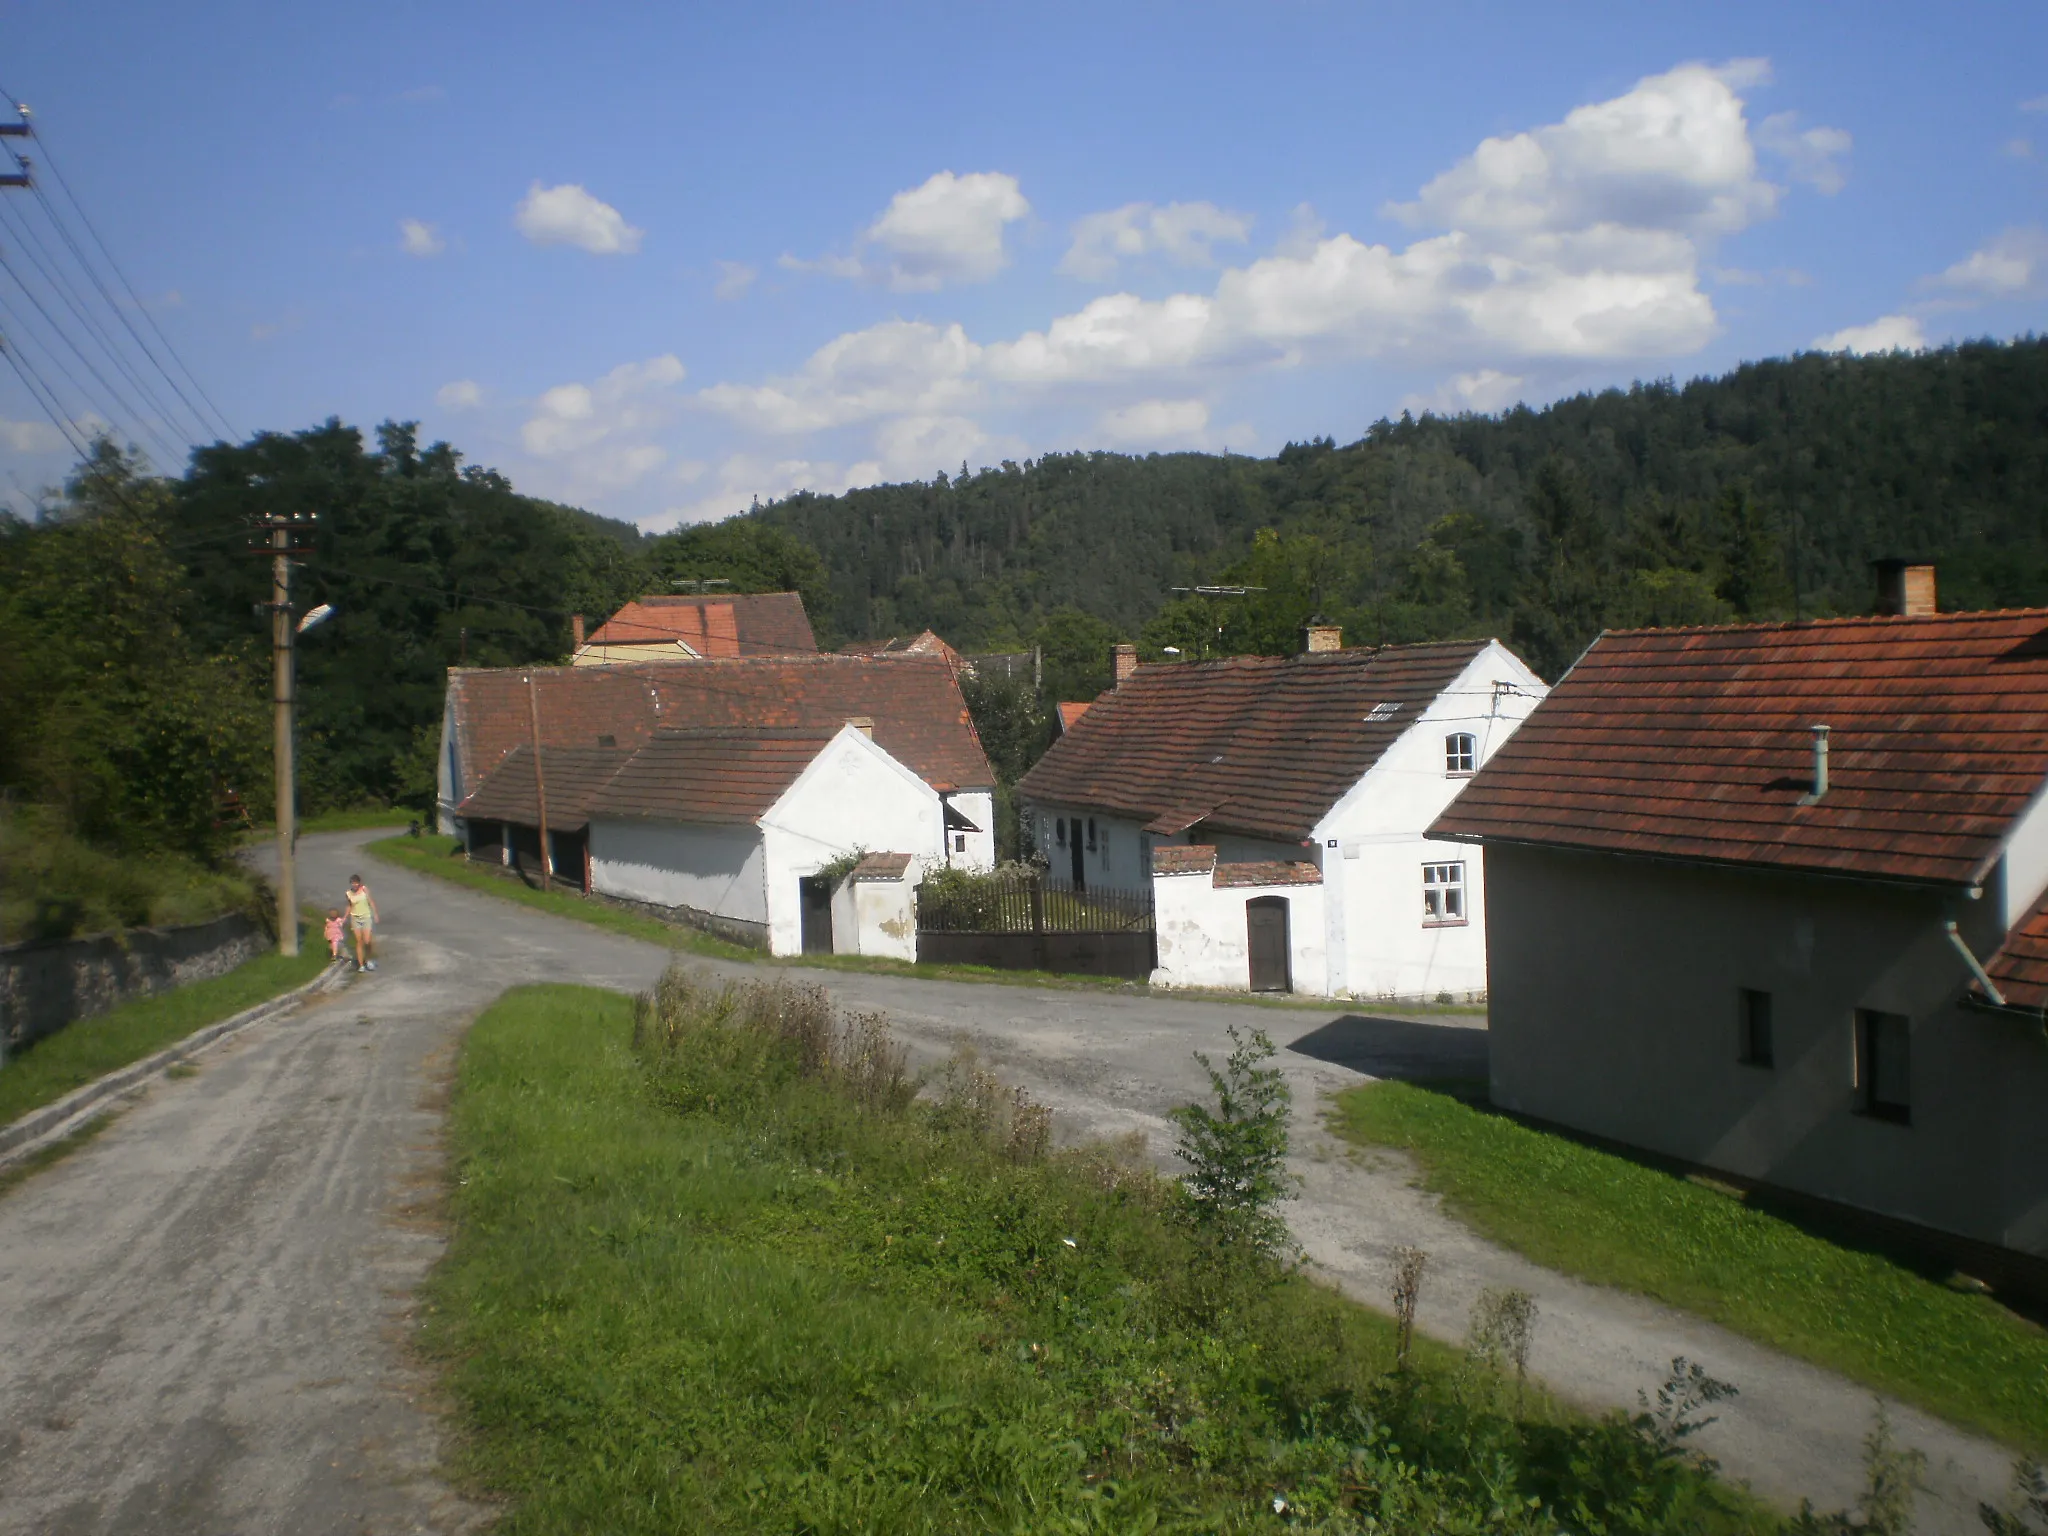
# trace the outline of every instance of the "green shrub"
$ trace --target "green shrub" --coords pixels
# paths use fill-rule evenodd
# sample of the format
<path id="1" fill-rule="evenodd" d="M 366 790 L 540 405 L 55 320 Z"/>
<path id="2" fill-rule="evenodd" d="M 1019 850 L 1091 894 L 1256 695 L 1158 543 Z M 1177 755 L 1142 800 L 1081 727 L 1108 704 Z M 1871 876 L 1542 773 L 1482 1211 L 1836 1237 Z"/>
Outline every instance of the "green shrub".
<path id="1" fill-rule="evenodd" d="M 238 867 L 212 867 L 174 852 L 119 855 L 96 848 L 67 832 L 57 812 L 40 806 L 0 809 L 0 941 L 53 940 L 134 927 L 199 922 L 242 909 L 269 922 L 260 880 Z"/>

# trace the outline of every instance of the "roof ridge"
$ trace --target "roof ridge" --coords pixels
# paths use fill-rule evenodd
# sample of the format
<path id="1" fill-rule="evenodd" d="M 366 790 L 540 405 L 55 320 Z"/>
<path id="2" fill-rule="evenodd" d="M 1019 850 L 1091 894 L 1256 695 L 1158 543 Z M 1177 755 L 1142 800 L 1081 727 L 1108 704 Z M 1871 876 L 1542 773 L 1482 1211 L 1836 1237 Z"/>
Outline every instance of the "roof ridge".
<path id="1" fill-rule="evenodd" d="M 1915 615 L 1841 615 L 1803 619 L 1681 626 L 1640 626 L 1602 630 L 1602 636 L 1629 637 L 1653 634 L 1804 632 L 1822 628 L 1840 628 L 1858 625 L 1911 625 L 2026 617 L 2037 617 L 2048 623 L 2048 607 L 2021 607 L 1984 610 L 1967 610 Z"/>

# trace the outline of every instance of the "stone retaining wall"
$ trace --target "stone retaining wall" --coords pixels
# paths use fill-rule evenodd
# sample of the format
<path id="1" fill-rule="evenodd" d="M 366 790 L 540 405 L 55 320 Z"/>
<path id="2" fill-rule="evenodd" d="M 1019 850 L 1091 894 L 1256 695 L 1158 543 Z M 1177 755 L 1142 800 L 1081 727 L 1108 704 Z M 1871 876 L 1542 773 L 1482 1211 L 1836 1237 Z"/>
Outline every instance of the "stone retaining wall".
<path id="1" fill-rule="evenodd" d="M 237 912 L 200 924 L 163 928 L 146 928 L 65 941 L 0 946 L 0 1060 L 75 1021 L 102 1014 L 125 1002 L 226 973 L 268 948 L 271 940 L 251 917 Z"/>

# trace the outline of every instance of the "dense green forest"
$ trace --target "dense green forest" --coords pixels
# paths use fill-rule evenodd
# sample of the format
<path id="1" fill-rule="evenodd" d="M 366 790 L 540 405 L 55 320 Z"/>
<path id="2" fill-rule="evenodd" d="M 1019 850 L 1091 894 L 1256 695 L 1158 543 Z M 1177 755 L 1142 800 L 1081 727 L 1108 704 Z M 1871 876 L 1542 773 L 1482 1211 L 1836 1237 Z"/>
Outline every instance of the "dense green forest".
<path id="1" fill-rule="evenodd" d="M 268 792 L 267 563 L 248 549 L 259 513 L 308 512 L 296 600 L 337 609 L 301 648 L 302 809 L 429 799 L 446 667 L 562 660 L 573 613 L 601 616 L 634 594 L 714 576 L 741 590 L 800 589 L 824 645 L 932 627 L 965 651 L 1041 647 L 1045 696 L 978 686 L 970 703 L 1006 779 L 1043 747 L 1049 701 L 1090 696 L 1106 683 L 1109 643 L 1127 637 L 1155 656 L 1289 651 L 1311 613 L 1342 623 L 1352 644 L 1496 633 L 1552 677 L 1604 626 L 1820 615 L 1868 608 L 1871 558 L 1895 553 L 1937 560 L 1946 608 L 2048 602 L 2048 342 L 2032 338 L 1885 357 L 1798 356 L 1683 385 L 1651 383 L 1491 417 L 1378 421 L 1355 443 L 1294 443 L 1275 456 L 1061 454 L 970 474 L 776 502 L 724 522 L 648 539 L 633 527 L 519 494 L 504 477 L 397 423 L 364 434 L 339 422 L 200 449 L 182 477 L 152 478 L 107 443 L 30 520 L 0 519 L 0 798 L 47 808 L 99 845 L 204 851 L 221 844 L 219 801 L 231 789 L 261 808 Z M 1246 587 L 1241 596 L 1174 592 L 1202 585 Z"/>

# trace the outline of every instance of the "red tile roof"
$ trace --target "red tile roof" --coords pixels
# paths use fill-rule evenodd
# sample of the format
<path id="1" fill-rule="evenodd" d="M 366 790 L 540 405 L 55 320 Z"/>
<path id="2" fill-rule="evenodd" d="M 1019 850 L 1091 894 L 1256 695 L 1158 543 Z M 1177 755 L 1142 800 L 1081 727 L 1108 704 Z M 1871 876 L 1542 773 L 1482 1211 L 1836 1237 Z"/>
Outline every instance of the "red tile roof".
<path id="1" fill-rule="evenodd" d="M 1162 845 L 1154 847 L 1152 855 L 1152 874 L 1160 875 L 1208 874 L 1216 867 L 1217 849 L 1210 845 Z"/>
<path id="2" fill-rule="evenodd" d="M 961 667 L 963 659 L 955 649 L 929 628 L 914 636 L 894 636 L 882 641 L 860 642 L 839 648 L 841 655 L 872 656 L 935 655 L 943 657 L 957 670 Z"/>
<path id="3" fill-rule="evenodd" d="M 1981 881 L 2020 812 L 2048 777 L 2048 609 L 1735 627 L 1618 632 L 1603 635 L 1435 824 L 1429 835 L 1467 841 L 1504 841 L 1962 886 Z M 1808 806 L 1813 764 L 1811 725 L 1830 725 L 1829 790 Z"/>
<path id="4" fill-rule="evenodd" d="M 701 657 L 729 657 L 815 652 L 818 648 L 799 593 L 778 593 L 680 596 L 652 595 L 629 602 L 588 637 L 586 644 L 603 647 L 671 644 L 680 641 Z"/>
<path id="5" fill-rule="evenodd" d="M 544 746 L 637 748 L 660 728 L 796 728 L 829 735 L 851 718 L 871 717 L 877 744 L 941 791 L 988 788 L 994 781 L 953 674 L 941 657 L 906 656 L 883 660 L 817 655 L 572 668 L 450 670 L 448 705 L 461 781 L 453 787 L 456 800 L 470 793 L 507 753 L 530 740 L 528 676 L 535 680 Z"/>
<path id="6" fill-rule="evenodd" d="M 1299 842 L 1433 700 L 1492 642 L 1479 640 L 1141 667 L 1120 686 L 1100 696 L 1019 783 L 1019 795 L 1036 803 L 1069 805 L 1134 817 L 1171 836 L 1201 821 L 1212 827 Z"/>
<path id="7" fill-rule="evenodd" d="M 626 749 L 543 747 L 540 757 L 550 831 L 575 831 L 587 825 L 589 804 L 632 755 Z M 457 810 L 464 817 L 536 826 L 539 819 L 533 755 L 530 746 L 520 745 L 507 754 Z"/>
<path id="8" fill-rule="evenodd" d="M 1092 705 L 1093 701 L 1058 702 L 1057 708 L 1061 733 L 1065 735 L 1088 712 Z"/>
<path id="9" fill-rule="evenodd" d="M 848 878 L 854 881 L 896 881 L 902 879 L 908 874 L 914 856 L 907 853 L 870 853 L 855 866 Z"/>
<path id="10" fill-rule="evenodd" d="M 1985 967 L 2008 1006 L 2039 1011 L 2048 1008 L 2048 899 L 2038 905 L 2009 933 L 2000 949 L 1985 962 Z"/>
<path id="11" fill-rule="evenodd" d="M 750 824 L 764 816 L 835 734 L 812 731 L 715 729 L 660 732 L 643 745 L 591 801 L 590 815 L 705 824 Z"/>
<path id="12" fill-rule="evenodd" d="M 1301 861 L 1248 861 L 1219 864 L 1214 871 L 1213 886 L 1218 889 L 1261 886 L 1322 884 L 1321 870 L 1312 863 Z"/>

